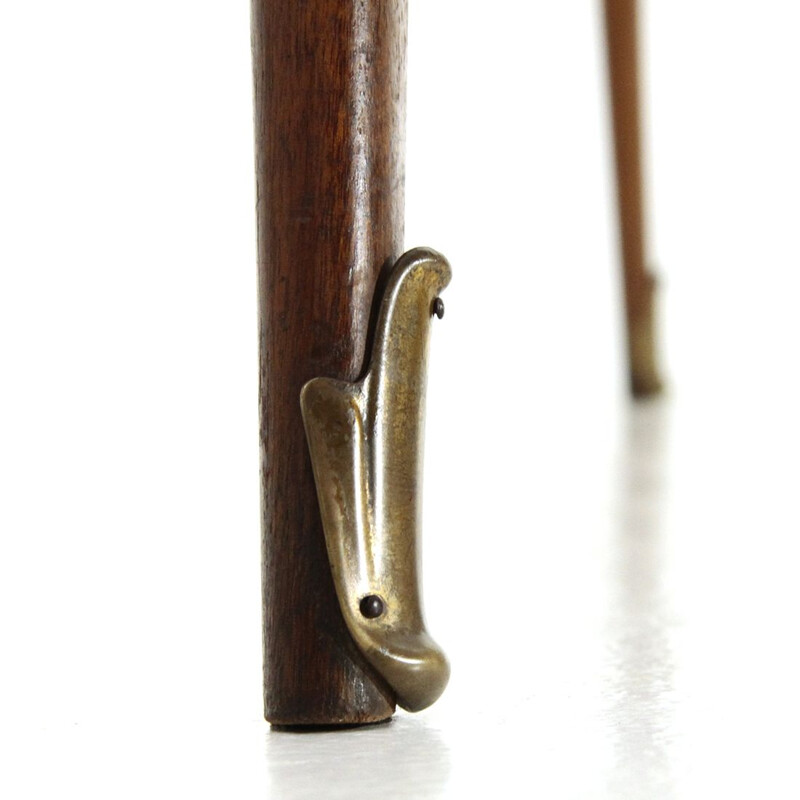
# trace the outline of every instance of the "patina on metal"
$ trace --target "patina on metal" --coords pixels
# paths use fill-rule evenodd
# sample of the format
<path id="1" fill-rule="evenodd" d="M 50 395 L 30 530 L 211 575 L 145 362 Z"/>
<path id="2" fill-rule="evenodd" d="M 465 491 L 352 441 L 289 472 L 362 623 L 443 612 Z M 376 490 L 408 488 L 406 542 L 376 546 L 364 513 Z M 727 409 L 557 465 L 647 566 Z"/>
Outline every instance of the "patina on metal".
<path id="1" fill-rule="evenodd" d="M 309 381 L 301 391 L 301 404 L 330 563 L 340 606 L 349 631 L 366 658 L 397 694 L 398 704 L 413 712 L 429 706 L 442 694 L 449 677 L 449 665 L 444 654 L 426 631 L 421 604 L 418 539 L 421 526 L 422 459 L 428 342 L 432 315 L 444 310 L 438 296 L 451 280 L 451 269 L 445 258 L 431 249 L 418 248 L 403 254 L 394 266 L 380 305 L 370 365 L 364 377 L 354 384 L 320 377 Z"/>

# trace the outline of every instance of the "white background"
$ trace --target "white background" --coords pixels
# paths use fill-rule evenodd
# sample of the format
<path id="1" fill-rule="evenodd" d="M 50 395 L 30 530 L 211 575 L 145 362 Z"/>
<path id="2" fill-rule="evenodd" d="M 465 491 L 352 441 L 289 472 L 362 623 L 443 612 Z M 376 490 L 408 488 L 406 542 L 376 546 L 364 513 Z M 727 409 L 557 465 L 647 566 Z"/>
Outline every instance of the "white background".
<path id="1" fill-rule="evenodd" d="M 255 233 L 249 11 L 247 2 L 45 0 L 0 5 L 0 793 L 7 798 L 250 797 L 502 797 L 798 797 L 798 649 L 798 321 L 800 204 L 799 9 L 792 1 L 644 3 L 652 255 L 658 272 L 667 400 L 634 408 L 625 399 L 614 207 L 599 2 L 410 0 L 406 245 L 434 245 L 454 264 L 444 321 L 434 327 L 427 422 L 425 590 L 430 627 L 453 661 L 452 684 L 437 707 L 378 729 L 301 737 L 271 732 L 261 718 Z"/>

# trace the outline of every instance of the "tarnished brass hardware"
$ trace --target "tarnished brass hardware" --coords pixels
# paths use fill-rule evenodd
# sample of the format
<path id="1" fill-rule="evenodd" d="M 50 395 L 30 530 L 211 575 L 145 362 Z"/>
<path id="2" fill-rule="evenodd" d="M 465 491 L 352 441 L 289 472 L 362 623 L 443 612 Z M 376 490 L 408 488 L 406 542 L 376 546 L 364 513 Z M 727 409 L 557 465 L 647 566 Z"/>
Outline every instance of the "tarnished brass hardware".
<path id="1" fill-rule="evenodd" d="M 450 281 L 451 269 L 445 258 L 433 250 L 419 247 L 402 255 L 394 266 L 380 306 L 370 365 L 364 377 L 355 384 L 317 377 L 302 387 L 301 404 L 330 563 L 339 602 L 349 631 L 366 658 L 396 692 L 399 705 L 413 712 L 427 707 L 440 696 L 449 679 L 449 665 L 443 653 L 425 630 L 419 586 L 418 533 L 421 529 L 422 447 L 428 342 L 432 315 L 441 316 L 445 308 L 438 296 Z"/>

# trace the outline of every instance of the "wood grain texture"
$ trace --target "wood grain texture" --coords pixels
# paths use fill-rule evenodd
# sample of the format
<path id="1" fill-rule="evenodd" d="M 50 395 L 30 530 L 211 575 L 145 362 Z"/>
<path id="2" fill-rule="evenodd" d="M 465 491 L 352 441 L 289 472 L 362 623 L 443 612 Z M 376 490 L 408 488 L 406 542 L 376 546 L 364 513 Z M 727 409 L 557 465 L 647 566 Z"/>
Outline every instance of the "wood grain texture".
<path id="1" fill-rule="evenodd" d="M 364 369 L 372 300 L 380 273 L 401 254 L 403 239 L 403 179 L 406 24 L 406 0 L 253 0 L 252 20 L 255 103 L 258 230 L 264 640 L 264 698 L 266 719 L 277 725 L 330 725 L 375 722 L 392 716 L 394 695 L 355 647 L 343 621 L 332 582 L 299 405 L 300 387 L 317 375 L 354 381 Z"/>
<path id="2" fill-rule="evenodd" d="M 604 0 L 609 74 L 611 93 L 622 258 L 631 392 L 636 398 L 658 394 L 662 387 L 656 363 L 653 306 L 655 282 L 646 265 L 645 229 L 643 208 L 639 74 L 637 0 Z"/>

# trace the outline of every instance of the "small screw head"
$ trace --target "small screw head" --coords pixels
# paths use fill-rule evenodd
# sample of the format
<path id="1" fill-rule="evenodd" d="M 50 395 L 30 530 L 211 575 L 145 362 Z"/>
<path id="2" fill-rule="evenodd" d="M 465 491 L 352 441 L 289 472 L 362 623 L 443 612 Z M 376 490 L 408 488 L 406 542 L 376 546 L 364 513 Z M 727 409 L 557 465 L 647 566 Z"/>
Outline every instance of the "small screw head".
<path id="1" fill-rule="evenodd" d="M 443 318 L 445 309 L 443 301 L 440 297 L 436 297 L 433 301 L 432 306 L 431 313 L 441 320 Z"/>
<path id="2" fill-rule="evenodd" d="M 360 602 L 360 612 L 365 618 L 374 619 L 382 615 L 385 609 L 384 601 L 378 595 L 366 595 Z"/>

